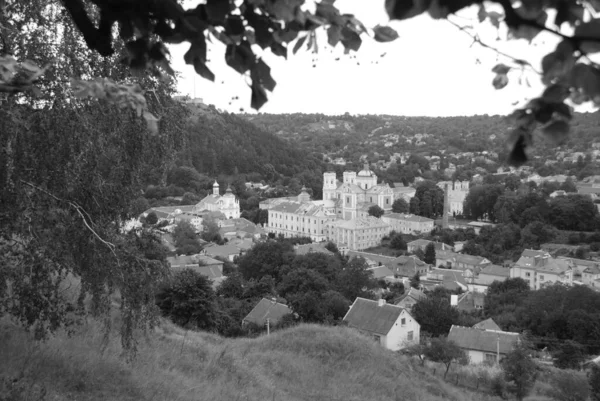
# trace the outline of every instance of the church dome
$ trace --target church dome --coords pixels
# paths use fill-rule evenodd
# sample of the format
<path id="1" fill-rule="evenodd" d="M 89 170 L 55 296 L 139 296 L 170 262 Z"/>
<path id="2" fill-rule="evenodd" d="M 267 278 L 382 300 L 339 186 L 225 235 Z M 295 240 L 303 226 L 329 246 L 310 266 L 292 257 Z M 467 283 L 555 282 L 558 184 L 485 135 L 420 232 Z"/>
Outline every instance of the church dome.
<path id="1" fill-rule="evenodd" d="M 374 176 L 374 174 L 370 169 L 368 163 L 365 163 L 364 166 L 363 170 L 360 171 L 357 175 L 360 177 L 370 177 Z"/>

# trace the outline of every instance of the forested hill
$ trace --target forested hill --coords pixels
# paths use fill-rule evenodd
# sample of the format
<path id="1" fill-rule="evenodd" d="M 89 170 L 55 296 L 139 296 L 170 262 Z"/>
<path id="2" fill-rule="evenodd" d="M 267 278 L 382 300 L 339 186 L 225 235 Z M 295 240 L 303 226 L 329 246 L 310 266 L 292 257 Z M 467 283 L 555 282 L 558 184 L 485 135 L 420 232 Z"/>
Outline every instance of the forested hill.
<path id="1" fill-rule="evenodd" d="M 257 173 L 268 180 L 276 180 L 282 176 L 291 177 L 308 170 L 320 170 L 321 158 L 312 156 L 309 151 L 300 148 L 258 127 L 248 120 L 232 114 L 218 112 L 214 108 L 190 106 L 193 115 L 188 126 L 187 143 L 177 157 L 177 164 L 192 165 L 198 172 L 210 175 L 231 175 Z"/>
<path id="2" fill-rule="evenodd" d="M 439 154 L 441 149 L 449 153 L 493 151 L 498 153 L 500 161 L 504 159 L 507 152 L 506 135 L 512 128 L 510 119 L 497 115 L 491 116 L 485 115 L 465 117 L 411 117 L 384 115 L 349 115 L 329 116 L 321 114 L 260 114 L 254 115 L 247 114 L 242 116 L 260 127 L 311 152 L 328 156 L 331 160 L 342 156 L 348 163 L 357 162 L 362 155 L 369 157 L 369 161 L 384 160 L 391 155 L 398 152 L 409 152 L 423 154 Z M 600 113 L 575 113 L 568 141 L 558 148 L 541 137 L 530 150 L 532 156 L 549 157 L 559 150 L 576 151 L 584 151 L 589 150 L 591 142 L 598 141 L 597 136 Z"/>

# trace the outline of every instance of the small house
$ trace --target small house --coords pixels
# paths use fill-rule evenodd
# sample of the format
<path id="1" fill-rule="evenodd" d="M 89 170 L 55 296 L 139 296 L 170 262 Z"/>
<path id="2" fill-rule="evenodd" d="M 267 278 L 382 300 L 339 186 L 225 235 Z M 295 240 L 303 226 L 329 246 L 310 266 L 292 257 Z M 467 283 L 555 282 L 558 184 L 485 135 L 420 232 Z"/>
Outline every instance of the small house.
<path id="1" fill-rule="evenodd" d="M 374 341 L 384 347 L 391 350 L 396 351 L 410 345 L 419 343 L 420 335 L 420 325 L 405 308 L 391 304 L 387 304 L 385 300 L 381 299 L 377 301 L 357 297 L 349 310 L 342 320 L 349 326 L 368 336 Z"/>
<path id="2" fill-rule="evenodd" d="M 469 358 L 470 364 L 479 364 L 481 363 L 494 364 L 498 363 L 501 359 L 514 349 L 519 340 L 519 334 L 517 333 L 492 330 L 485 330 L 474 328 L 452 325 L 447 339 L 454 342 L 466 352 Z"/>
<path id="3" fill-rule="evenodd" d="M 292 313 L 292 311 L 287 305 L 271 300 L 264 298 L 262 298 L 259 302 L 242 321 L 242 327 L 250 323 L 262 327 L 268 323 L 271 327 L 276 325 L 285 316 Z"/>

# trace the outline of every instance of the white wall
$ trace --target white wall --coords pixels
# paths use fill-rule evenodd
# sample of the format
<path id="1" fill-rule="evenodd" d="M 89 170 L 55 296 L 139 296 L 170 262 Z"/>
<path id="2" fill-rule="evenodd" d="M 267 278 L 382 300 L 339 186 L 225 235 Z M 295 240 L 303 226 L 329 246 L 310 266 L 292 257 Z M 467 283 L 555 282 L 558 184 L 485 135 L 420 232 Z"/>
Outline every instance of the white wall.
<path id="1" fill-rule="evenodd" d="M 386 337 L 386 348 L 396 351 L 406 347 L 411 343 L 415 344 L 419 344 L 420 334 L 420 326 L 412 316 L 405 310 L 403 310 L 398 319 Z M 412 342 L 407 341 L 407 336 L 409 331 L 413 331 L 413 338 Z M 406 324 L 402 327 L 401 322 L 404 317 Z"/>

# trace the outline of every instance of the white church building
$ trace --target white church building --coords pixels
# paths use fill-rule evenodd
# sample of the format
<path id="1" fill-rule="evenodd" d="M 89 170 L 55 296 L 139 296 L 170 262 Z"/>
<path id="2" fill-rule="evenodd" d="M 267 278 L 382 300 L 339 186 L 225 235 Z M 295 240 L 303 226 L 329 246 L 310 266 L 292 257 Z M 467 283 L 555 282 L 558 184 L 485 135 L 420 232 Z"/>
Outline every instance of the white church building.
<path id="1" fill-rule="evenodd" d="M 224 195 L 220 195 L 219 185 L 216 181 L 213 185 L 213 193 L 208 195 L 197 204 L 194 207 L 194 212 L 197 213 L 204 210 L 221 212 L 229 219 L 236 218 L 240 218 L 240 214 L 241 216 L 239 201 L 233 193 L 229 185 Z"/>

